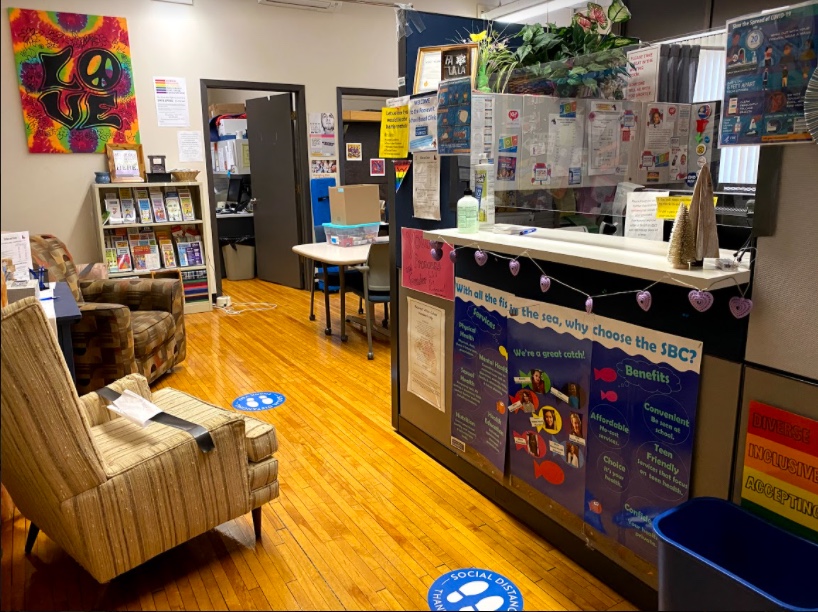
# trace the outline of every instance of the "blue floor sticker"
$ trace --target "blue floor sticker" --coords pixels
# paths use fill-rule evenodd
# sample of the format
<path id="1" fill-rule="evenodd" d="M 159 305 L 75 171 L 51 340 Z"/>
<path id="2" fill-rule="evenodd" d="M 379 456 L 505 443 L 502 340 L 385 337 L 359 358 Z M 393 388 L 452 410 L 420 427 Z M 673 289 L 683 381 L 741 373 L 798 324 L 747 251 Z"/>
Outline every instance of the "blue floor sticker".
<path id="1" fill-rule="evenodd" d="M 433 582 L 429 590 L 427 599 L 430 610 L 439 611 L 473 610 L 486 611 L 496 611 L 500 610 L 517 612 L 523 610 L 523 598 L 518 588 L 506 577 L 487 569 L 465 568 L 445 573 Z"/>
<path id="2" fill-rule="evenodd" d="M 261 392 L 257 393 L 247 394 L 235 399 L 232 404 L 233 408 L 243 411 L 262 411 L 278 407 L 284 403 L 286 399 L 284 395 L 276 392 Z"/>

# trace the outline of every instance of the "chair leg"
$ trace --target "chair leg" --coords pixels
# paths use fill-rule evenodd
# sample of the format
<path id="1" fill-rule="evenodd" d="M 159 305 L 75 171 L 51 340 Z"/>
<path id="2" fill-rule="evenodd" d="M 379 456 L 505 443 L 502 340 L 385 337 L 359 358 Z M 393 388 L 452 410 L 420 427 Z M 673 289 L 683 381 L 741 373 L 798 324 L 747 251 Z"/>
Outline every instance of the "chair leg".
<path id="1" fill-rule="evenodd" d="M 31 521 L 26 541 L 24 550 L 26 554 L 30 554 L 32 550 L 39 532 L 39 528 Z"/>
<path id="2" fill-rule="evenodd" d="M 359 304 L 358 313 L 359 315 L 363 315 L 364 314 L 363 305 L 363 298 L 359 298 Z"/>
<path id="3" fill-rule="evenodd" d="M 316 271 L 317 267 L 314 260 L 310 265 L 312 271 L 310 283 L 310 310 L 309 321 L 315 321 L 314 306 L 315 289 L 316 279 Z"/>
<path id="4" fill-rule="evenodd" d="M 255 536 L 256 540 L 261 540 L 262 536 L 262 509 L 263 508 L 259 507 L 252 510 L 252 516 Z"/>
<path id="5" fill-rule="evenodd" d="M 384 306 L 384 318 L 382 322 L 383 327 L 388 329 L 389 323 L 389 305 L 385 301 Z"/>
<path id="6" fill-rule="evenodd" d="M 369 360 L 373 360 L 374 356 L 372 344 L 372 328 L 374 305 L 369 302 L 369 292 L 368 288 L 369 274 L 368 270 L 364 270 L 364 297 L 366 308 L 366 328 L 368 344 L 368 353 L 367 357 Z"/>

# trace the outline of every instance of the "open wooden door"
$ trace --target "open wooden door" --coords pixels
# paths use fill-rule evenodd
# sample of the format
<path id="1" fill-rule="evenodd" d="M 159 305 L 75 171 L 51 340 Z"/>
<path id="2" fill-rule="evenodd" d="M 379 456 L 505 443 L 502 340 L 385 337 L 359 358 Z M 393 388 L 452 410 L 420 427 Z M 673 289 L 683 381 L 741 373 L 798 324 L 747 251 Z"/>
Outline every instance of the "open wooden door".
<path id="1" fill-rule="evenodd" d="M 300 202 L 297 191 L 296 157 L 292 94 L 278 94 L 246 101 L 253 195 L 256 199 L 254 210 L 257 276 L 263 280 L 301 289 L 304 285 L 302 270 L 298 256 L 292 252 L 292 246 L 300 243 Z"/>

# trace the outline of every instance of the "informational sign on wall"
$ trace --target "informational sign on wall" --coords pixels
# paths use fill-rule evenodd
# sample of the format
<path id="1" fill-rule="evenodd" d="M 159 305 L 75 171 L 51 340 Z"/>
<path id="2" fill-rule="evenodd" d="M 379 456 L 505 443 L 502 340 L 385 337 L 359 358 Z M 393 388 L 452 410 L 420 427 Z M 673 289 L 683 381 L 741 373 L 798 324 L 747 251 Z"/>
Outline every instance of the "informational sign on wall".
<path id="1" fill-rule="evenodd" d="M 741 505 L 766 519 L 805 538 L 818 541 L 818 422 L 756 401 L 750 401 L 741 492 Z"/>
<path id="2" fill-rule="evenodd" d="M 771 12 L 739 18 L 727 22 L 727 39 L 724 111 L 721 126 L 721 145 L 729 145 L 804 142 L 812 141 L 804 117 L 804 98 L 809 80 L 818 63 L 818 2 L 813 1 Z"/>
<path id="3" fill-rule="evenodd" d="M 437 129 L 438 139 L 438 151 L 440 155 L 466 155 L 470 154 L 471 136 L 471 101 L 472 83 L 470 77 L 454 79 L 440 83 L 438 93 Z"/>
<path id="4" fill-rule="evenodd" d="M 501 478 L 505 467 L 508 406 L 508 388 L 507 315 L 512 295 L 495 289 L 463 279 L 455 278 L 455 305 L 451 445 L 462 453 L 468 448 L 485 457 L 498 471 Z"/>
<path id="5" fill-rule="evenodd" d="M 402 159 L 408 157 L 409 137 L 409 105 L 397 107 L 382 107 L 382 114 L 379 147 L 379 158 Z"/>
<path id="6" fill-rule="evenodd" d="M 454 299 L 454 264 L 449 257 L 453 247 L 446 244 L 442 245 L 443 256 L 436 262 L 430 255 L 429 241 L 424 238 L 422 230 L 403 227 L 401 231 L 402 259 L 402 285 L 406 288 L 436 296 L 450 301 Z"/>
<path id="7" fill-rule="evenodd" d="M 629 76 L 627 88 L 627 99 L 631 101 L 654 102 L 658 92 L 659 60 L 659 45 L 627 52 L 627 56 L 629 64 Z"/>
<path id="8" fill-rule="evenodd" d="M 602 533 L 616 540 L 648 561 L 657 563 L 657 538 L 652 527 L 652 519 L 660 513 L 685 501 L 688 497 L 703 343 L 600 317 L 588 317 L 586 334 L 593 339 L 592 372 L 589 384 L 588 461 L 585 498 L 585 521 Z"/>

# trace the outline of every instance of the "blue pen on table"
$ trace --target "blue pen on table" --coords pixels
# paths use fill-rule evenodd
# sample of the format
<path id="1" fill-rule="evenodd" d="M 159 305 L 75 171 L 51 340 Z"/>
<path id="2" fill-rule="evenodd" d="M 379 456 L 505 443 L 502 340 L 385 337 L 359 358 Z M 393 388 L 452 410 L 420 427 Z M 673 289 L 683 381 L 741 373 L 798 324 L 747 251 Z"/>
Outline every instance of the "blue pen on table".
<path id="1" fill-rule="evenodd" d="M 521 230 L 519 233 L 519 235 L 524 235 L 528 234 L 533 233 L 536 231 L 536 228 L 528 228 Z"/>

